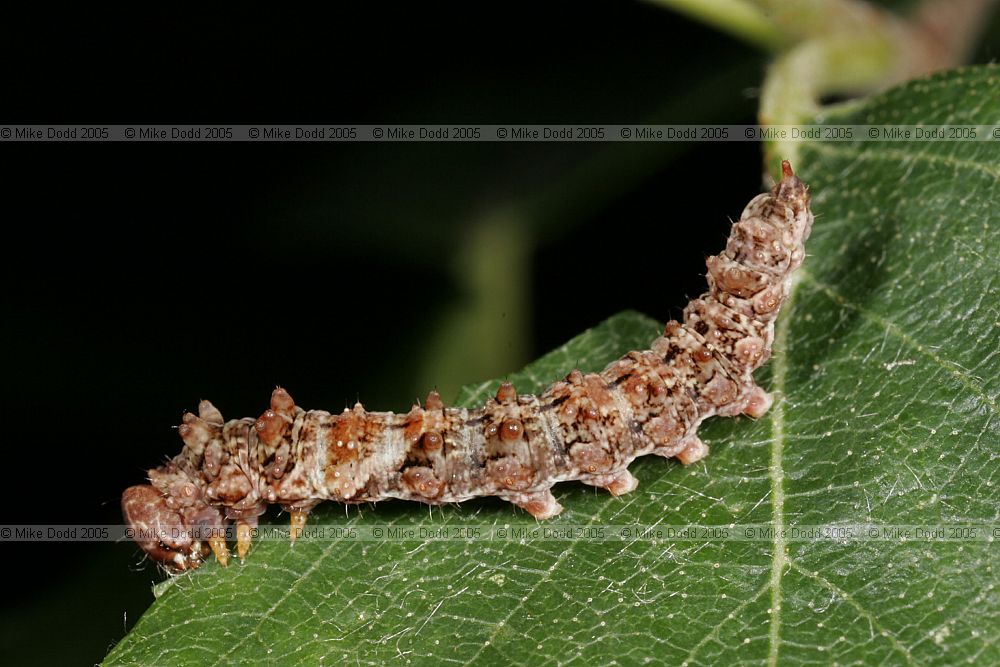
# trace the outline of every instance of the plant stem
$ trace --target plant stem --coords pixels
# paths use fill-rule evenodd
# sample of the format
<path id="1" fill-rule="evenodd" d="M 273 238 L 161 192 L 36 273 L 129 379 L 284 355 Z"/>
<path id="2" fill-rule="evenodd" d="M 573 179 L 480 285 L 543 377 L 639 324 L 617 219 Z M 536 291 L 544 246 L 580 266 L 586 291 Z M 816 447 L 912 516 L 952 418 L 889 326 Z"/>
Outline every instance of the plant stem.
<path id="1" fill-rule="evenodd" d="M 791 125 L 812 122 L 819 113 L 821 97 L 832 94 L 866 94 L 930 72 L 955 66 L 963 61 L 995 0 L 926 0 L 906 19 L 858 0 L 828 0 L 822 3 L 803 0 L 752 0 L 780 28 L 797 32 L 804 37 L 801 42 L 777 58 L 768 71 L 762 90 L 759 122 L 763 125 Z M 773 141 L 765 143 L 765 164 L 774 171 L 783 158 L 797 164 L 799 141 Z"/>
<path id="2" fill-rule="evenodd" d="M 820 110 L 820 101 L 823 96 L 836 92 L 863 92 L 883 85 L 886 74 L 894 64 L 896 52 L 890 40 L 883 35 L 877 33 L 866 36 L 837 36 L 819 40 L 808 40 L 776 60 L 769 69 L 762 88 L 759 122 L 765 126 L 802 124 L 813 120 Z M 775 171 L 783 158 L 797 165 L 800 143 L 795 140 L 765 142 L 765 165 Z"/>
<path id="3" fill-rule="evenodd" d="M 751 0 L 647 0 L 712 26 L 768 51 L 777 51 L 789 44 L 788 36 Z"/>
<path id="4" fill-rule="evenodd" d="M 759 120 L 765 126 L 802 124 L 815 119 L 823 96 L 833 94 L 863 94 L 963 62 L 996 0 L 924 0 L 906 19 L 862 0 L 648 0 L 709 24 L 768 50 L 783 50 L 769 69 L 762 90 Z M 798 163 L 798 141 L 766 141 L 765 164 L 775 171 L 783 158 Z"/>

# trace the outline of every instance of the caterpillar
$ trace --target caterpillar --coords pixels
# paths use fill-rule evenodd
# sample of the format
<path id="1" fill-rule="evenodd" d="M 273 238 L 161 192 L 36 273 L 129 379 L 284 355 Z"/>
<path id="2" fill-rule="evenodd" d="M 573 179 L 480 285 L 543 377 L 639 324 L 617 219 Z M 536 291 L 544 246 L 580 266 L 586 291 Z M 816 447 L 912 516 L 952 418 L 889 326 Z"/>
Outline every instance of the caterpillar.
<path id="1" fill-rule="evenodd" d="M 478 409 L 446 407 L 436 391 L 406 413 L 368 412 L 360 403 L 340 414 L 299 408 L 285 389 L 277 388 L 261 417 L 226 421 L 211 402 L 201 401 L 197 415 L 186 413 L 178 430 L 184 444 L 179 456 L 149 472 L 149 483 L 128 488 L 121 499 L 124 516 L 143 552 L 173 573 L 197 568 L 212 552 L 224 567 L 231 557 L 223 528 L 236 521 L 237 556 L 245 560 L 258 517 L 273 503 L 290 513 L 290 540 L 300 538 L 310 510 L 324 500 L 360 504 L 393 498 L 433 504 L 453 503 L 480 496 L 499 496 L 543 521 L 563 511 L 550 489 L 557 482 L 576 480 L 620 496 L 634 490 L 639 483 L 627 468 L 636 457 L 652 454 L 690 464 L 708 455 L 708 448 L 696 435 L 701 422 L 712 415 L 761 417 L 774 399 L 753 381 L 752 373 L 770 357 L 776 317 L 790 290 L 792 273 L 802 262 L 813 219 L 808 189 L 784 160 L 780 183 L 751 200 L 732 229 L 723 253 L 707 258 L 708 291 L 686 305 L 682 322 L 671 321 L 647 350 L 629 352 L 597 374 L 574 371 L 538 395 L 519 395 L 510 383 L 502 383 L 495 396 Z"/>

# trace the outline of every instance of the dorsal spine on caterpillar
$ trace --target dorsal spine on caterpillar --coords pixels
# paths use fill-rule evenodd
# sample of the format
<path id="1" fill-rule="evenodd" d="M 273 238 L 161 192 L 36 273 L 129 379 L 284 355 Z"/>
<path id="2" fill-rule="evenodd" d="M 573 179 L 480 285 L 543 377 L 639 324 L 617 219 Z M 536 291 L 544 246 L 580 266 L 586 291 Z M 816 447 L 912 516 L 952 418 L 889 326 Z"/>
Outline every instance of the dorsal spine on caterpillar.
<path id="1" fill-rule="evenodd" d="M 652 453 L 690 464 L 706 456 L 709 448 L 696 436 L 699 424 L 711 415 L 764 415 L 772 398 L 752 380 L 752 374 L 770 355 L 776 315 L 789 294 L 792 272 L 801 264 L 812 221 L 807 188 L 783 161 L 783 178 L 771 191 L 754 197 L 733 227 L 724 252 L 707 259 L 709 290 L 686 306 L 682 323 L 671 321 L 648 350 L 630 352 L 595 375 L 574 371 L 539 395 L 519 395 L 508 382 L 481 409 L 446 408 L 436 392 L 404 414 L 366 411 L 360 403 L 340 414 L 301 410 L 283 388 L 273 391 L 270 408 L 257 419 L 225 420 L 209 401 L 201 402 L 198 415 L 185 414 L 179 430 L 185 446 L 170 463 L 149 471 L 150 484 L 131 487 L 122 495 L 123 512 L 130 526 L 144 531 L 137 541 L 150 556 L 174 572 L 198 567 L 211 549 L 224 566 L 230 558 L 226 540 L 214 529 L 236 520 L 238 556 L 244 559 L 250 544 L 250 530 L 269 504 L 276 503 L 291 513 L 291 540 L 300 535 L 308 512 L 323 499 L 355 504 L 395 498 L 435 504 L 458 502 L 477 496 L 500 496 L 542 520 L 563 510 L 550 491 L 555 482 L 578 480 L 620 496 L 638 486 L 628 467 L 636 457 Z"/>

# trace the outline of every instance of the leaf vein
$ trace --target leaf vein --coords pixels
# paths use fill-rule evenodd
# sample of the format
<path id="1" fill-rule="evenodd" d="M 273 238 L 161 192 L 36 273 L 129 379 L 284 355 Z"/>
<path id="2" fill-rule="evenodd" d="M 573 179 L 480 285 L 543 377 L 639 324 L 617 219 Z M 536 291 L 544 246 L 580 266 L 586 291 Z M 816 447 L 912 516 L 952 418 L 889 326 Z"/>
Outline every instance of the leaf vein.
<path id="1" fill-rule="evenodd" d="M 895 635 L 879 623 L 877 615 L 868 610 L 846 591 L 817 573 L 808 571 L 793 560 L 789 560 L 789 566 L 804 576 L 813 580 L 837 595 L 847 602 L 877 630 L 887 639 L 893 648 L 904 656 L 908 664 L 917 665 L 910 651 L 899 640 Z"/>
<path id="2" fill-rule="evenodd" d="M 958 380 L 964 387 L 977 396 L 991 409 L 994 414 L 1000 414 L 1000 407 L 992 397 L 981 387 L 974 380 L 972 376 L 959 370 L 956 363 L 946 359 L 921 344 L 906 333 L 895 322 L 851 301 L 831 286 L 818 280 L 807 271 L 800 269 L 802 278 L 816 288 L 836 304 L 850 308 L 872 323 L 877 325 L 909 346 L 927 357 Z"/>
<path id="3" fill-rule="evenodd" d="M 302 583 L 308 581 L 310 576 L 331 553 L 333 548 L 338 543 L 332 539 L 318 557 L 292 584 L 259 618 L 252 631 L 248 636 L 257 637 L 261 627 L 280 606 L 286 600 L 295 592 Z M 242 646 L 242 642 L 236 642 L 226 653 L 219 655 L 213 665 L 215 667 L 223 663 L 223 660 L 231 655 Z"/>
<path id="4" fill-rule="evenodd" d="M 880 146 L 876 152 L 861 146 L 843 146 L 824 143 L 814 143 L 809 147 L 821 153 L 845 156 L 855 156 L 860 159 L 889 160 L 896 162 L 910 161 L 931 164 L 941 164 L 969 171 L 978 171 L 994 179 L 1000 179 L 1000 170 L 984 163 L 963 159 L 923 152 L 908 152 L 897 149 Z"/>

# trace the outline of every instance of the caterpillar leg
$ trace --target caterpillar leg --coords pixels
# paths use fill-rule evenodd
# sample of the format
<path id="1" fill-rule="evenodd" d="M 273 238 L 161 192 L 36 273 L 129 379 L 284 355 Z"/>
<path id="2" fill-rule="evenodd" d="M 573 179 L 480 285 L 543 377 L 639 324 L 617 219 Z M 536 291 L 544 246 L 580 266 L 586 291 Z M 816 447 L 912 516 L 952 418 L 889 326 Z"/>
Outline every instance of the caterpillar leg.
<path id="1" fill-rule="evenodd" d="M 302 535 L 308 516 L 308 511 L 292 511 L 290 514 L 290 542 L 293 543 Z"/>
<path id="2" fill-rule="evenodd" d="M 302 537 L 307 520 L 308 514 L 322 501 L 318 500 L 312 500 L 292 504 L 282 505 L 282 509 L 290 514 L 290 534 L 289 532 L 290 543 L 294 544 L 298 538 Z"/>
<path id="3" fill-rule="evenodd" d="M 582 480 L 586 484 L 607 490 L 614 496 L 620 496 L 634 491 L 638 485 L 638 480 L 627 470 L 622 470 L 615 473 L 608 474 L 595 477 L 588 480 Z"/>
<path id="4" fill-rule="evenodd" d="M 684 465 L 690 465 L 702 459 L 708 455 L 709 451 L 709 447 L 696 436 L 691 436 L 682 442 L 685 448 L 676 454 L 676 458 Z"/>
<path id="5" fill-rule="evenodd" d="M 246 520 L 239 520 L 237 524 L 237 554 L 241 561 L 244 562 L 251 545 L 252 533 L 252 526 Z"/>
<path id="6" fill-rule="evenodd" d="M 761 417 L 769 410 L 773 403 L 774 398 L 760 387 L 755 385 L 751 392 L 746 406 L 743 410 L 743 414 L 756 419 Z"/>
<path id="7" fill-rule="evenodd" d="M 230 559 L 230 552 L 224 536 L 222 535 L 213 535 L 208 539 L 209 545 L 217 560 L 222 567 L 227 567 Z"/>
<path id="8" fill-rule="evenodd" d="M 557 501 L 549 490 L 539 492 L 519 494 L 507 497 L 506 499 L 525 510 L 535 518 L 539 520 L 543 520 L 551 518 L 561 513 L 564 509 Z"/>

